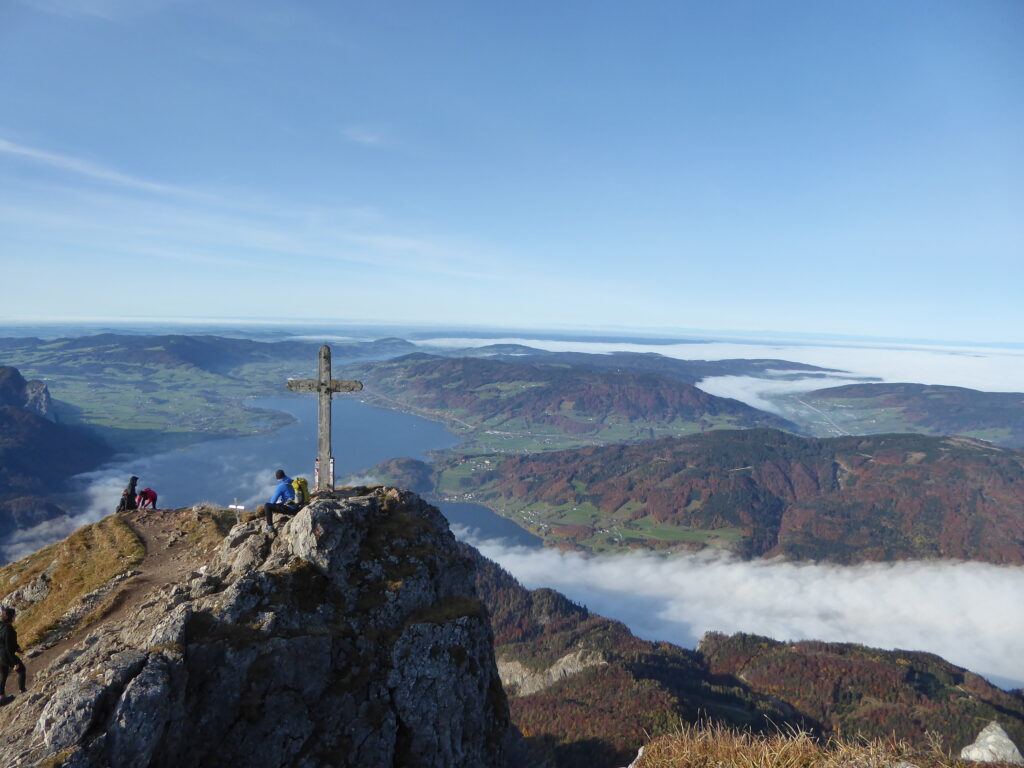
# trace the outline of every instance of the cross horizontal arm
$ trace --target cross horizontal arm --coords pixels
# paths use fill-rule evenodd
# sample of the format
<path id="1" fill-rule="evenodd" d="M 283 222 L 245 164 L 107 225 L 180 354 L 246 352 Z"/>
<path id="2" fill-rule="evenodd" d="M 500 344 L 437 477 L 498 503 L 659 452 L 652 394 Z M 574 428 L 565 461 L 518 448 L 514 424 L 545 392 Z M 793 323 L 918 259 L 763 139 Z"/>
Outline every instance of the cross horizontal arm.
<path id="1" fill-rule="evenodd" d="M 330 383 L 330 390 L 333 392 L 353 392 L 363 390 L 363 385 L 360 381 L 332 379 Z"/>
<path id="2" fill-rule="evenodd" d="M 292 379 L 287 381 L 287 387 L 290 391 L 299 392 L 320 392 L 320 381 L 313 379 Z M 362 382 L 345 380 L 331 379 L 329 385 L 324 391 L 337 392 L 353 392 L 362 390 L 363 386 Z"/>

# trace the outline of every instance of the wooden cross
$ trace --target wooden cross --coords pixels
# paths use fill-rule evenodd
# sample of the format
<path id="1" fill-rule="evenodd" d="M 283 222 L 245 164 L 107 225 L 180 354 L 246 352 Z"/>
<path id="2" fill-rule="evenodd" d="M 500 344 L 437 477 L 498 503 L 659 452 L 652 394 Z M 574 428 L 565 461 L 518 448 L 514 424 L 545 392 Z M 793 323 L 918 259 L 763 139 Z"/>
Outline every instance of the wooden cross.
<path id="1" fill-rule="evenodd" d="M 331 353 L 329 345 L 322 345 L 319 351 L 319 364 L 318 379 L 288 379 L 287 384 L 288 389 L 295 392 L 318 392 L 319 407 L 318 420 L 318 450 L 316 478 L 316 491 L 328 491 L 333 489 L 334 479 L 333 457 L 331 453 L 331 402 L 333 393 L 360 391 L 364 386 L 358 381 L 331 379 Z"/>

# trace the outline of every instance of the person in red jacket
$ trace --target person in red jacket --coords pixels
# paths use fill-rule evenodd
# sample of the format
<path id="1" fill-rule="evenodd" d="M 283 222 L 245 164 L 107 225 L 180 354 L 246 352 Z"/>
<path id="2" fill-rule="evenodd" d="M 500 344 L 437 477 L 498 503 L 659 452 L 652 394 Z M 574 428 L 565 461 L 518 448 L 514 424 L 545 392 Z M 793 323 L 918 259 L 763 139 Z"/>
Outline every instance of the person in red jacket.
<path id="1" fill-rule="evenodd" d="M 147 487 L 140 492 L 137 499 L 138 508 L 142 509 L 147 507 L 147 505 L 155 509 L 157 502 L 157 493 L 150 488 Z"/>

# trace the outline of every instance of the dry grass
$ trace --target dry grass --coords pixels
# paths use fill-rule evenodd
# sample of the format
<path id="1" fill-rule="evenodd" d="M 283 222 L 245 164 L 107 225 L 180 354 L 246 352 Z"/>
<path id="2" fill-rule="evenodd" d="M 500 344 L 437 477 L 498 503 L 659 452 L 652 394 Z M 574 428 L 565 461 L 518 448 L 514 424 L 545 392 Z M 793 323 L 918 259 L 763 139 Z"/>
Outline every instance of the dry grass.
<path id="1" fill-rule="evenodd" d="M 26 649 L 39 642 L 67 611 L 85 595 L 108 583 L 113 577 L 135 567 L 145 556 L 145 546 L 124 520 L 115 514 L 95 523 L 83 527 L 64 540 L 0 569 L 0 592 L 7 594 L 38 579 L 45 572 L 49 572 L 49 595 L 39 602 L 13 606 L 19 609 L 17 620 L 20 644 Z"/>
<path id="2" fill-rule="evenodd" d="M 829 740 L 826 744 L 804 732 L 782 732 L 770 735 L 760 735 L 735 731 L 720 725 L 682 725 L 678 733 L 657 738 L 647 746 L 637 768 L 896 768 L 906 762 L 918 768 L 948 768 L 957 762 L 936 746 L 926 750 L 914 749 L 907 743 L 895 740 L 855 741 Z"/>
<path id="3" fill-rule="evenodd" d="M 78 623 L 79 627 L 86 628 L 90 627 L 100 622 L 112 614 L 124 604 L 130 591 L 126 588 L 122 587 L 107 595 L 93 608 L 84 614 Z"/>
<path id="4" fill-rule="evenodd" d="M 179 512 L 178 529 L 190 546 L 194 556 L 206 554 L 221 544 L 225 536 L 236 522 L 236 516 L 234 510 L 226 510 L 207 502 Z"/>

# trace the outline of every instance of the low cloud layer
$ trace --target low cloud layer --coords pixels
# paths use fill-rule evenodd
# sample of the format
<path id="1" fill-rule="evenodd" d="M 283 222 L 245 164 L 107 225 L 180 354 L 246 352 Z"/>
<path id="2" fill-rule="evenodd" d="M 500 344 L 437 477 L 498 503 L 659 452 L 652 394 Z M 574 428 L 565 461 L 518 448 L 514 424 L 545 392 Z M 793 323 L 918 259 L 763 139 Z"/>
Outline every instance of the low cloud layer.
<path id="1" fill-rule="evenodd" d="M 716 396 L 736 399 L 752 407 L 784 416 L 788 416 L 786 410 L 770 399 L 771 397 L 802 393 L 824 388 L 847 385 L 862 380 L 854 378 L 825 377 L 788 380 L 775 380 L 750 376 L 719 376 L 702 379 L 697 385 L 702 390 Z"/>
<path id="2" fill-rule="evenodd" d="M 55 541 L 65 538 L 80 527 L 97 521 L 115 510 L 128 476 L 110 471 L 98 471 L 79 476 L 81 489 L 74 497 L 78 503 L 69 514 L 50 519 L 30 528 L 17 529 L 4 538 L 0 546 L 0 563 L 13 561 L 22 558 Z"/>
<path id="3" fill-rule="evenodd" d="M 209 464 L 203 476 L 195 474 L 185 478 L 174 474 L 181 468 L 170 453 L 136 460 L 123 464 L 113 464 L 102 469 L 76 476 L 73 480 L 76 490 L 58 502 L 69 513 L 45 521 L 34 527 L 15 530 L 0 543 L 0 564 L 22 558 L 47 545 L 66 537 L 82 526 L 96 522 L 115 511 L 123 489 L 132 475 L 140 477 L 139 490 L 150 485 L 159 493 L 158 503 L 161 508 L 188 506 L 206 501 L 219 505 L 236 502 L 250 509 L 265 501 L 272 487 L 273 467 L 261 466 L 257 469 L 232 464 L 229 457 L 206 457 Z M 175 492 L 171 495 L 164 491 L 172 487 Z"/>
<path id="4" fill-rule="evenodd" d="M 906 382 L 967 387 L 984 391 L 1024 391 L 1024 352 L 1016 350 L 964 347 L 864 344 L 813 344 L 719 342 L 686 344 L 643 344 L 544 340 L 524 338 L 439 338 L 416 342 L 423 345 L 453 348 L 486 346 L 492 344 L 519 344 L 550 351 L 568 351 L 600 354 L 621 351 L 656 353 L 677 359 L 712 360 L 743 358 L 762 358 L 780 359 L 844 371 L 855 377 L 876 377 L 886 382 Z"/>
<path id="5" fill-rule="evenodd" d="M 646 553 L 591 557 L 548 549 L 532 550 L 493 541 L 473 541 L 465 530 L 458 532 L 530 588 L 553 587 L 600 614 L 623 621 L 640 637 L 692 647 L 706 631 L 757 633 L 781 640 L 813 639 L 859 643 L 880 648 L 930 651 L 1007 687 L 1024 686 L 1024 615 L 1017 598 L 1024 593 L 1024 568 L 969 562 L 906 562 L 848 567 L 763 560 L 746 562 L 728 556 L 699 554 L 664 557 Z"/>

